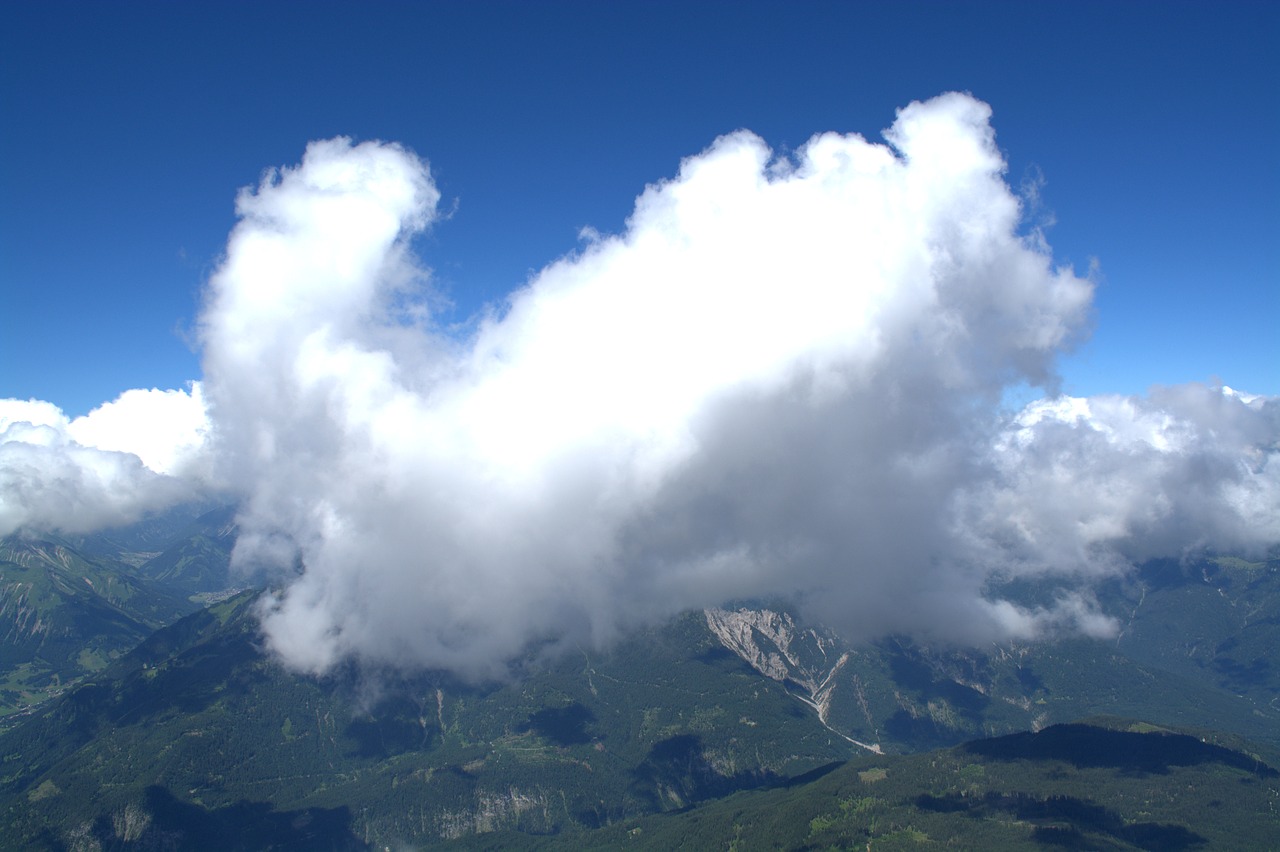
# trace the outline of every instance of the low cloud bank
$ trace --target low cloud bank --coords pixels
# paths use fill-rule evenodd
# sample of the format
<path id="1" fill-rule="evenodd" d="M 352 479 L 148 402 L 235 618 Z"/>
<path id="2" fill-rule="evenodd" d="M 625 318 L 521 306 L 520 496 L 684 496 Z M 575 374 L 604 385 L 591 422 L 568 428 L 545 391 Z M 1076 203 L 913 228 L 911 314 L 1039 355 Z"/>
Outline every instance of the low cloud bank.
<path id="1" fill-rule="evenodd" d="M 1146 397 L 1101 396 L 1088 399 L 1065 397 L 1030 404 L 998 441 L 993 456 L 999 475 L 970 491 L 968 526 L 983 533 L 1006 556 L 1041 565 L 1046 570 L 1087 573 L 1108 568 L 1107 552 L 1128 562 L 1207 548 L 1253 553 L 1280 542 L 1280 400 L 1254 397 L 1226 388 L 1186 385 L 1154 388 Z"/>
<path id="2" fill-rule="evenodd" d="M 79 533 L 135 522 L 147 514 L 196 497 L 208 484 L 209 462 L 205 451 L 208 423 L 199 382 L 184 390 L 130 390 L 82 417 L 70 419 L 56 406 L 39 400 L 0 399 L 0 536 L 28 527 Z"/>
<path id="3" fill-rule="evenodd" d="M 242 497 L 237 562 L 277 571 L 282 584 L 260 613 L 268 644 L 294 668 L 321 673 L 343 660 L 492 677 L 532 643 L 594 642 L 684 609 L 753 596 L 785 596 L 855 638 L 900 631 L 968 642 L 1073 630 L 1103 636 L 1112 626 L 1091 607 L 1090 584 L 1142 557 L 1200 547 L 1261 548 L 1280 540 L 1280 409 L 1275 401 L 1197 385 L 1155 391 L 1147 398 L 1047 399 L 1010 418 L 999 405 L 1010 385 L 1054 386 L 1054 359 L 1087 331 L 1092 283 L 1054 264 L 1042 234 L 1023 232 L 1021 203 L 1006 183 L 986 104 L 954 93 L 902 109 L 882 144 L 826 133 L 784 159 L 747 131 L 726 135 L 641 195 L 622 234 L 599 237 L 539 272 L 464 340 L 437 326 L 410 240 L 434 221 L 439 196 L 424 162 L 400 146 L 335 139 L 310 145 L 300 166 L 273 172 L 241 196 L 225 262 L 209 283 L 203 319 L 205 439 L 137 465 L 162 481 L 216 482 Z M 1032 610 L 998 598 L 1000 584 L 1022 577 L 1054 577 L 1064 589 L 1055 606 Z M 110 454 L 104 413 L 93 460 Z M 45 427 L 86 448 L 66 423 Z M 200 474 L 167 475 L 192 458 Z"/>

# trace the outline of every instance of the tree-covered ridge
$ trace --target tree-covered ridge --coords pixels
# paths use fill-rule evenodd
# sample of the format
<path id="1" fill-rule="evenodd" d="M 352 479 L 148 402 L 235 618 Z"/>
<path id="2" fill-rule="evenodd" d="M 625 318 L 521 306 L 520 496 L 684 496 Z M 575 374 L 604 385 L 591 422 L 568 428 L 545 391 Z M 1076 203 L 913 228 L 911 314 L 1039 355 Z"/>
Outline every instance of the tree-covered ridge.
<path id="1" fill-rule="evenodd" d="M 880 792 L 905 775 L 923 785 L 894 799 L 852 790 L 815 809 L 799 827 L 751 816 L 762 834 L 796 844 L 894 848 L 952 835 L 963 848 L 1023 848 L 1040 841 L 1068 848 L 1219 848 L 1214 831 L 1086 796 L 1103 771 L 1145 775 L 1151 791 L 1195 773 L 1280 764 L 1280 710 L 1270 657 L 1280 619 L 1280 562 L 1214 558 L 1148 563 L 1100 592 L 1099 604 L 1118 620 L 1119 636 L 972 647 L 926 646 L 902 636 L 854 646 L 776 605 L 748 604 L 688 614 L 600 649 L 582 648 L 551 656 L 533 649 L 504 683 L 468 684 L 441 672 L 412 675 L 350 667 L 320 679 L 290 673 L 262 651 L 254 593 L 226 589 L 234 514 L 225 509 L 176 524 L 92 539 L 6 540 L 12 564 L 66 587 L 79 605 L 95 584 L 115 596 L 100 599 L 136 625 L 95 667 L 60 680 L 61 697 L 12 719 L 0 739 L 0 834 L 22 848 L 291 848 L 360 848 L 365 845 L 469 843 L 498 848 L 540 843 L 663 846 L 671 839 L 652 814 L 676 813 L 671 831 L 694 831 L 687 822 L 755 789 L 788 796 L 845 777 L 838 763 L 850 759 Z M 975 741 L 1003 742 L 1005 750 L 934 751 L 933 761 L 989 779 L 987 787 L 929 783 L 904 755 Z M 1245 758 L 1169 759 L 1173 735 L 1130 741 L 1130 736 L 1190 727 L 1227 733 L 1195 735 Z M 1093 735 L 1060 724 L 1102 713 L 1147 720 L 1145 728 Z M 1088 778 L 1082 790 L 1048 786 L 1018 775 L 1025 761 Z M 1121 754 L 1134 743 L 1155 744 L 1156 755 L 1124 767 L 1081 763 L 1076 753 Z M 152 632 L 198 600 L 214 604 Z M 1027 588 L 1020 591 L 1031 602 L 1053 590 Z M 750 843 L 747 832 L 711 843 Z M 1048 748 L 1065 732 L 1067 752 Z"/>
<path id="2" fill-rule="evenodd" d="M 915 850 L 926 849 L 1255 850 L 1271 848 L 1280 832 L 1280 772 L 1257 756 L 1191 735 L 1117 719 L 1098 719 L 913 755 L 859 757 L 812 781 L 765 791 L 743 792 L 683 813 L 635 819 L 585 836 L 539 839 L 509 835 L 474 839 L 467 848 L 608 849 L 832 849 Z"/>
<path id="3" fill-rule="evenodd" d="M 193 518 L 194 509 L 179 510 L 127 527 L 86 536 L 20 533 L 0 539 L 0 717 L 29 711 L 89 676 L 98 673 L 156 630 L 228 593 L 233 581 L 229 569 L 230 554 L 235 541 L 234 512 L 230 507 L 218 507 Z"/>
<path id="4" fill-rule="evenodd" d="M 236 539 L 235 513 L 233 507 L 218 507 L 202 515 L 185 528 L 158 553 L 139 566 L 140 574 L 187 596 L 214 596 L 243 580 L 230 576 L 230 555 Z"/>
<path id="5" fill-rule="evenodd" d="M 749 605 L 707 611 L 707 621 L 724 646 L 764 676 L 783 684 L 832 730 L 855 741 L 889 752 L 917 751 L 1109 713 L 1168 724 L 1227 730 L 1280 749 L 1280 672 L 1271 665 L 1275 647 L 1280 647 L 1280 560 L 1254 562 L 1219 557 L 1145 563 L 1123 582 L 1110 584 L 1101 591 L 1099 603 L 1114 619 L 1119 633 L 1111 639 L 1061 638 L 973 647 L 926 645 L 901 636 L 855 646 L 817 625 L 802 626 L 786 610 Z M 1055 590 L 1028 588 L 1018 591 L 1030 604 Z"/>
<path id="6" fill-rule="evenodd" d="M 826 729 L 778 685 L 763 679 L 719 648 L 697 614 L 637 636 L 606 653 L 580 652 L 547 665 L 530 661 L 528 670 L 512 683 L 470 687 L 441 674 L 373 683 L 352 672 L 322 680 L 293 675 L 259 652 L 253 593 L 245 593 L 164 628 L 102 674 L 0 737 L 1 831 L 29 843 L 70 844 L 72 835 L 97 837 L 128 814 L 159 827 L 167 814 L 194 813 L 215 828 L 229 813 L 261 813 L 265 832 L 282 813 L 331 816 L 349 808 L 351 835 L 368 840 L 429 842 L 504 829 L 543 834 L 592 828 L 644 813 L 683 808 L 746 787 L 775 783 L 849 755 L 850 745 Z"/>
<path id="7" fill-rule="evenodd" d="M 1122 628 L 1116 647 L 1135 661 L 1164 669 L 1244 698 L 1265 714 L 1280 709 L 1280 672 L 1275 663 L 1275 651 L 1280 645 L 1280 558 L 1273 552 L 1271 558 L 1253 561 L 1223 555 L 1182 561 L 1156 560 L 1141 565 L 1126 585 L 1114 584 L 1109 591 Z"/>
<path id="8" fill-rule="evenodd" d="M 157 628 L 194 609 L 196 605 L 169 588 L 139 575 L 133 567 L 116 559 L 90 557 L 55 537 L 29 538 L 13 536 L 0 541 L 0 714 L 9 714 L 34 706 L 91 673 L 99 672 Z"/>
<path id="9" fill-rule="evenodd" d="M 784 844 L 888 847 L 950 836 L 967 848 L 1016 848 L 1037 840 L 1093 848 L 1142 848 L 1143 837 L 1184 849 L 1217 836 L 1213 814 L 1182 823 L 1147 802 L 1169 784 L 1273 784 L 1274 752 L 1224 737 L 1218 745 L 1149 726 L 1058 726 L 933 753 L 926 771 L 922 755 L 870 754 L 834 732 L 796 694 L 798 683 L 766 679 L 720 642 L 700 613 L 641 634 L 604 653 L 582 651 L 549 664 L 530 660 L 521 676 L 506 684 L 470 686 L 441 675 L 371 681 L 353 671 L 323 680 L 294 676 L 260 653 L 252 592 L 246 592 L 163 628 L 100 675 L 0 738 L 0 829 L 36 848 L 64 848 L 92 840 L 105 848 L 143 848 L 160 836 L 181 837 L 188 848 L 224 848 L 237 837 L 249 848 L 359 848 L 362 844 L 471 842 L 503 848 L 559 838 L 567 845 L 634 843 L 656 849 L 687 832 L 712 844 L 772 837 Z M 925 676 L 940 663 L 917 650 L 910 666 L 881 649 L 900 690 L 954 697 L 955 681 Z M 759 806 L 720 827 L 717 809 L 742 799 L 735 791 L 773 787 Z M 1143 807 L 1117 808 L 1111 801 L 1139 801 L 1124 785 L 1137 776 L 1148 778 Z M 1197 814 L 1221 807 L 1173 791 L 1174 800 Z M 688 812 L 670 823 L 644 819 L 660 812 Z M 869 786 L 826 792 L 823 785 L 855 783 Z M 715 840 L 707 826 L 734 832 Z M 813 812 L 795 825 L 789 814 Z"/>

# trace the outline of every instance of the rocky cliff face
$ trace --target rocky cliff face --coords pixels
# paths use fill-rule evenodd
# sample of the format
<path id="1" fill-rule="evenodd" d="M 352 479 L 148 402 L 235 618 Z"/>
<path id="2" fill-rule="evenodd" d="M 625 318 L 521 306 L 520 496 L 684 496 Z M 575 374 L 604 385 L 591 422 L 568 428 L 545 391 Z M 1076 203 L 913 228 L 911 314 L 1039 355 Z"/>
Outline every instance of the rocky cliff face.
<path id="1" fill-rule="evenodd" d="M 555 824 L 550 811 L 548 794 L 542 790 L 525 790 L 512 787 L 502 792 L 477 792 L 475 807 L 470 809 L 446 810 L 441 813 L 438 822 L 440 838 L 455 840 L 469 835 L 487 833 L 506 829 L 519 830 L 521 826 L 521 818 L 527 815 L 533 815 L 533 821 L 524 820 L 536 830 L 549 831 Z"/>
<path id="2" fill-rule="evenodd" d="M 985 649 L 923 646 L 902 637 L 891 637 L 863 646 L 852 646 L 830 630 L 801 626 L 786 611 L 740 607 L 736 609 L 706 609 L 704 614 L 709 631 L 726 647 L 762 675 L 782 684 L 794 698 L 808 706 L 827 729 L 858 746 L 874 752 L 916 751 L 973 738 L 1042 727 L 1052 719 L 1050 700 L 1063 699 L 1061 713 L 1068 719 L 1088 711 L 1088 704 L 1045 685 L 1032 669 L 1053 673 L 1059 666 L 1051 657 L 1043 660 L 1026 647 L 994 646 Z"/>
<path id="3" fill-rule="evenodd" d="M 861 684 L 856 676 L 844 671 L 852 656 L 833 635 L 810 628 L 800 628 L 790 614 L 764 609 L 755 610 L 743 607 L 732 611 L 716 608 L 704 610 L 707 626 L 726 648 L 734 652 L 761 674 L 786 685 L 795 697 L 810 707 L 828 729 L 860 747 L 879 753 L 880 744 L 860 742 L 831 723 L 831 712 L 838 688 L 861 694 Z"/>

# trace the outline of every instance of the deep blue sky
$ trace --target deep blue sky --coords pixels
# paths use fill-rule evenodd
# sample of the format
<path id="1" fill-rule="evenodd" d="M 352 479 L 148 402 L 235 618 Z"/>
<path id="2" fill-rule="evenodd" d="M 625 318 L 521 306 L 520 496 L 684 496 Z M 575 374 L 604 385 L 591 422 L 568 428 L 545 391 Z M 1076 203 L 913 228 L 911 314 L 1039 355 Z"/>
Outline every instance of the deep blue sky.
<path id="1" fill-rule="evenodd" d="M 1280 395 L 1280 4 L 1271 2 L 1181 3 L 659 3 L 72 3 L 11 1 L 0 5 L 0 397 L 42 397 L 77 415 L 131 387 L 177 387 L 200 372 L 188 339 L 202 282 L 214 268 L 232 224 L 236 189 L 256 182 L 266 167 L 298 163 L 307 141 L 339 134 L 399 141 L 427 159 L 452 214 L 420 241 L 423 258 L 458 305 L 458 318 L 524 282 L 529 272 L 573 249 L 582 226 L 616 232 L 645 184 L 673 175 L 680 161 L 731 129 L 750 128 L 779 150 L 797 147 L 816 131 L 854 131 L 876 140 L 901 105 L 955 88 L 989 101 L 1012 184 L 1043 174 L 1043 202 L 1057 222 L 1047 233 L 1058 259 L 1084 269 L 1094 257 L 1102 269 L 1094 339 L 1062 365 L 1066 391 L 1142 393 L 1150 384 L 1212 379 L 1255 392 Z"/>

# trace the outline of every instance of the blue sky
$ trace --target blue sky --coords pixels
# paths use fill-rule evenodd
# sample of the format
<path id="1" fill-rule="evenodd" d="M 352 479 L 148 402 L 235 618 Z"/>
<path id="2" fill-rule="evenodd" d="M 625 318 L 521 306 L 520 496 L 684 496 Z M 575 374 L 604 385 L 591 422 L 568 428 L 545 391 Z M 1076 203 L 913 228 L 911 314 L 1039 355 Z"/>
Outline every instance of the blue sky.
<path id="1" fill-rule="evenodd" d="M 967 90 L 988 103 L 1014 186 L 1039 174 L 1054 256 L 1082 271 L 1096 257 L 1100 269 L 1093 339 L 1061 364 L 1065 391 L 1141 393 L 1150 385 L 1212 379 L 1262 394 L 1280 394 L 1280 145 L 1280 7 L 1273 3 L 298 3 L 7 3 L 0 11 L 0 397 L 48 399 L 75 416 L 134 387 L 178 387 L 201 373 L 190 339 L 202 284 L 216 266 L 234 219 L 234 194 L 269 167 L 297 163 L 308 141 L 337 135 L 398 141 L 428 160 L 451 215 L 418 241 L 418 249 L 463 318 L 524 282 L 530 273 L 577 246 L 580 228 L 618 232 L 638 193 L 725 132 L 748 127 L 783 152 L 821 131 L 859 132 L 874 141 L 902 106 L 950 90 Z"/>
<path id="2" fill-rule="evenodd" d="M 320 672 L 347 658 L 492 675 L 532 639 L 590 642 L 682 610 L 746 598 L 801 600 L 814 620 L 866 636 L 914 632 L 960 642 L 1113 629 L 1089 607 L 1088 584 L 1143 559 L 1204 549 L 1256 555 L 1280 540 L 1280 338 L 1278 326 L 1280 6 L 1273 3 L 682 3 L 3 3 L 0 12 L 0 530 L 100 530 L 203 495 L 239 503 L 237 565 L 291 577 L 262 626 L 270 647 L 298 669 Z M 993 582 L 1054 576 L 1067 591 L 1049 611 L 990 598 Z M 402 289 L 422 264 L 452 304 L 426 329 Z M 1067 397 L 1033 403 L 1017 381 L 1046 381 L 1056 358 Z M 1000 416 L 998 401 L 1031 403 L 1013 421 Z M 1072 354 L 1063 344 L 1091 325 L 1094 336 Z M 407 262 L 397 240 L 409 233 L 420 263 Z M 1036 248 L 1037 228 L 1053 248 L 1055 269 Z M 466 321 L 512 296 L 491 322 Z M 1214 379 L 1264 398 L 1221 392 Z"/>

